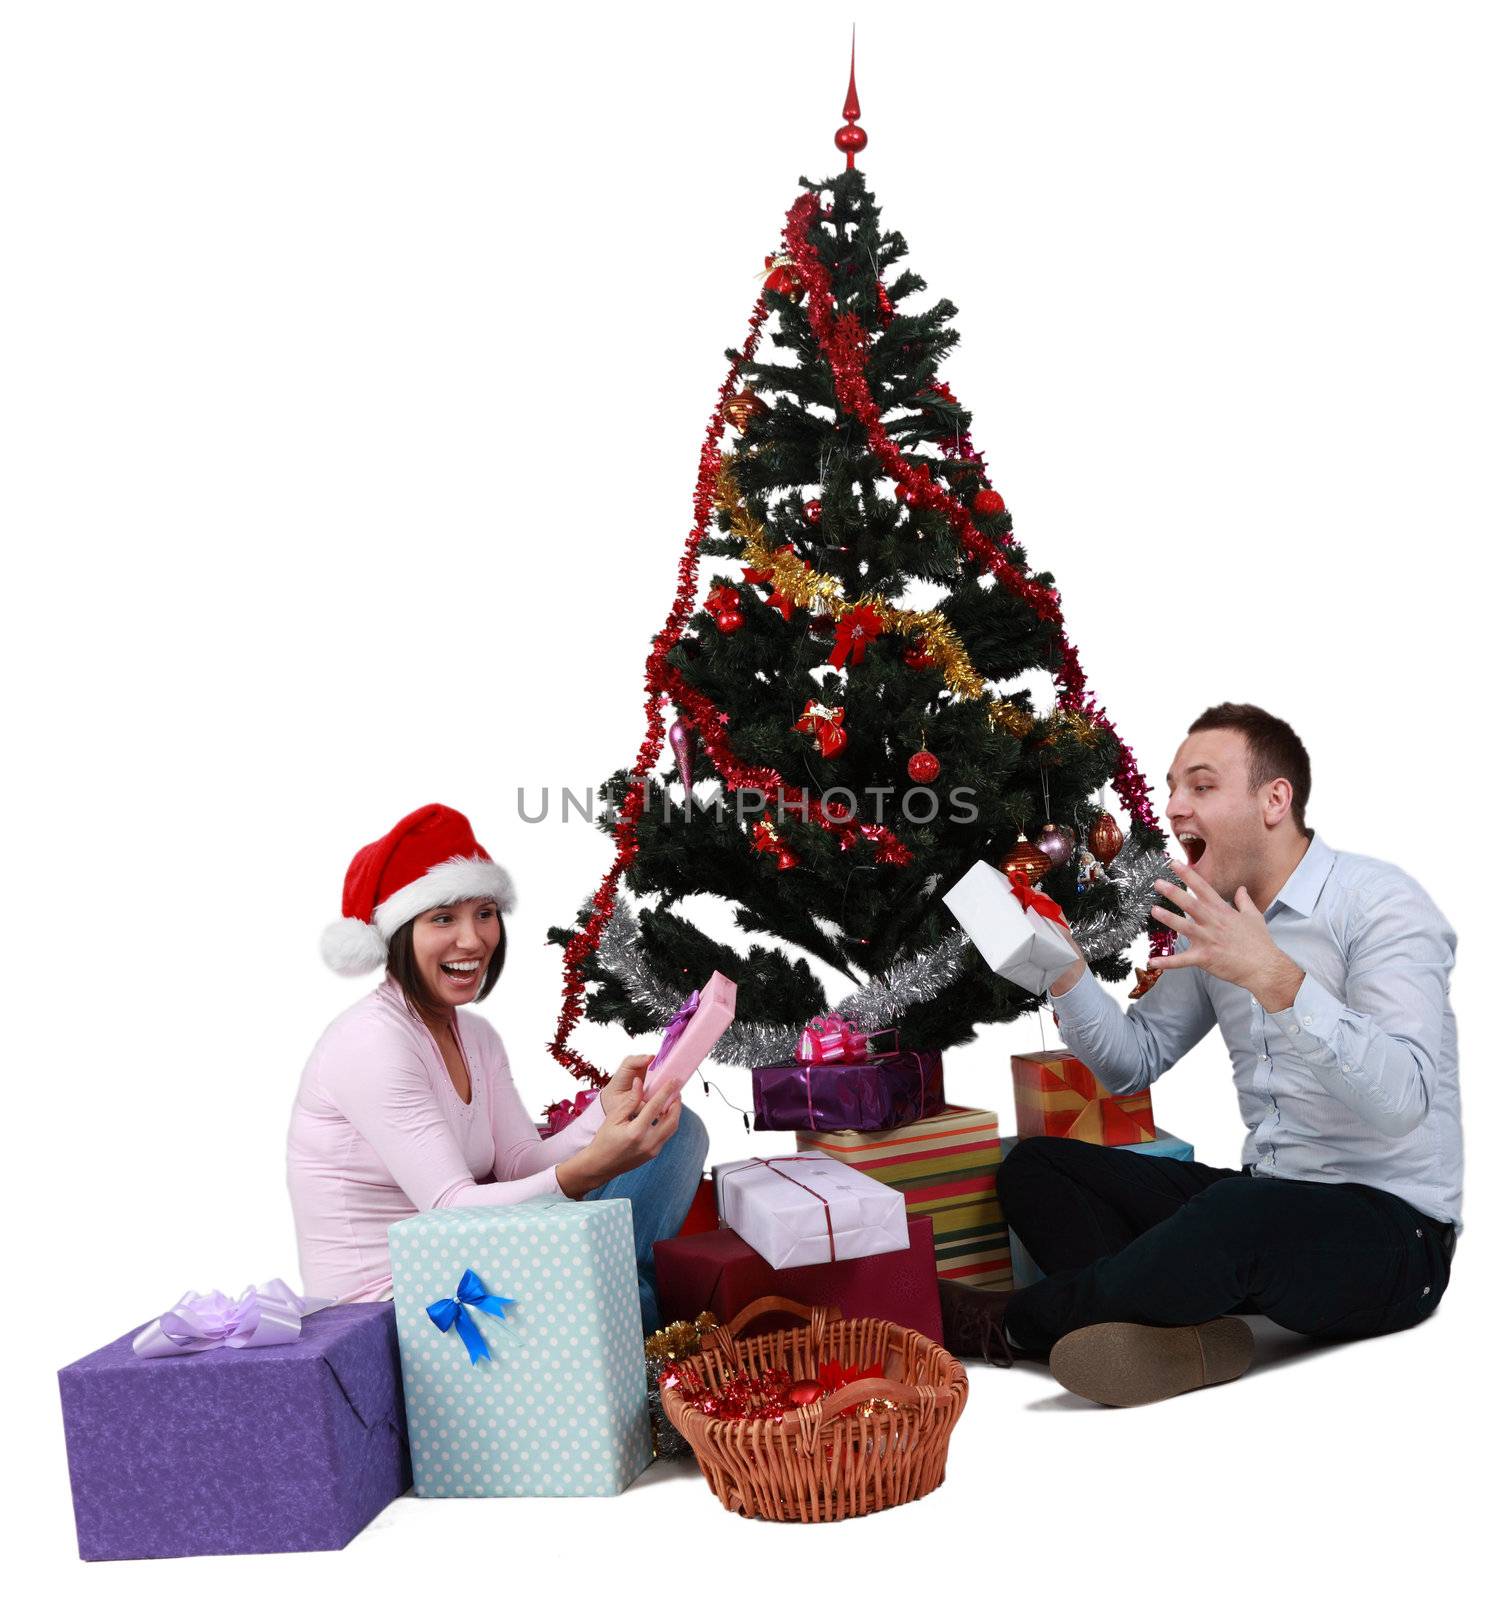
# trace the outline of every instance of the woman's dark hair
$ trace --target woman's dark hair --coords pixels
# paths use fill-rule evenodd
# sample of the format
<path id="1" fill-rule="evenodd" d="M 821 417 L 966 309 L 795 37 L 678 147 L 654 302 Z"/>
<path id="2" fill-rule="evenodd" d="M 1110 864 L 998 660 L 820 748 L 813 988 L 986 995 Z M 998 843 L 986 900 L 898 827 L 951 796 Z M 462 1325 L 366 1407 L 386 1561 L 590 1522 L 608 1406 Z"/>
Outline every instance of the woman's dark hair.
<path id="1" fill-rule="evenodd" d="M 428 993 L 418 971 L 412 948 L 413 918 L 396 930 L 388 941 L 387 974 L 397 981 L 408 1001 L 424 1010 L 438 1010 L 438 1004 Z M 504 918 L 498 906 L 496 912 L 501 937 L 492 955 L 481 987 L 476 997 L 477 1002 L 484 1000 L 494 987 L 503 970 L 507 946 Z"/>
<path id="2" fill-rule="evenodd" d="M 1292 788 L 1291 814 L 1298 831 L 1306 834 L 1305 809 L 1310 795 L 1311 779 L 1309 756 L 1301 740 L 1289 724 L 1254 705 L 1226 702 L 1207 709 L 1191 725 L 1188 732 L 1228 729 L 1241 733 L 1247 741 L 1249 760 L 1248 776 L 1251 792 L 1278 776 L 1285 779 Z"/>

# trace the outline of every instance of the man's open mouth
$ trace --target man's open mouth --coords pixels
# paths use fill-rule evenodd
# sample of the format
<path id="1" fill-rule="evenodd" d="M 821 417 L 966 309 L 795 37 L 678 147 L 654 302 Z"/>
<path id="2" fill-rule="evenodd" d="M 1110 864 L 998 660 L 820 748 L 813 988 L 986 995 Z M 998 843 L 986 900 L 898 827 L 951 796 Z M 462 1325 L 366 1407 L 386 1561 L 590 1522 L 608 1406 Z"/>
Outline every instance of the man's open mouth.
<path id="1" fill-rule="evenodd" d="M 1194 834 L 1185 832 L 1178 835 L 1178 841 L 1185 851 L 1190 865 L 1195 865 L 1202 856 L 1206 848 L 1206 840 Z"/>

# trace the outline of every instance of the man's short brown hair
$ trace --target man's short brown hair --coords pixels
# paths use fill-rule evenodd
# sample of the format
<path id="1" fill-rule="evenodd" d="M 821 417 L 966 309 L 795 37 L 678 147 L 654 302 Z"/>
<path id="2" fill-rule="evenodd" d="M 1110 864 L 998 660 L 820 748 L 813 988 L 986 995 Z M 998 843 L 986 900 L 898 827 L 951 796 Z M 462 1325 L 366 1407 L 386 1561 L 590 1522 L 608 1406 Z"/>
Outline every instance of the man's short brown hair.
<path id="1" fill-rule="evenodd" d="M 1206 709 L 1191 725 L 1188 732 L 1232 729 L 1245 735 L 1249 753 L 1249 781 L 1251 792 L 1275 778 L 1284 778 L 1292 787 L 1291 815 L 1299 831 L 1306 833 L 1305 808 L 1310 795 L 1311 777 L 1309 756 L 1299 737 L 1289 724 L 1254 705 L 1226 702 Z"/>

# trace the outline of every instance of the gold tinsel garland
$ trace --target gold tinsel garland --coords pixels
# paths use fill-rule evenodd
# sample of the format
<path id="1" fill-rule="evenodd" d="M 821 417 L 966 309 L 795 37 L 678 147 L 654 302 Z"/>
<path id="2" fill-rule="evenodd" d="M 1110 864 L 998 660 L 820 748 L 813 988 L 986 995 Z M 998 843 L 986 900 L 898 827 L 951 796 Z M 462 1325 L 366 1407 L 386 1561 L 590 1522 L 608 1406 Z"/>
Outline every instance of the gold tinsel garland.
<path id="1" fill-rule="evenodd" d="M 1037 720 L 1017 704 L 994 695 L 974 667 L 959 636 L 941 613 L 898 610 L 874 594 L 862 599 L 844 597 L 840 580 L 815 570 L 788 547 L 773 549 L 767 546 L 765 528 L 744 506 L 726 456 L 716 479 L 715 506 L 729 515 L 730 531 L 742 540 L 747 566 L 768 570 L 773 589 L 794 604 L 806 606 L 835 620 L 860 605 L 872 610 L 886 631 L 918 639 L 922 652 L 936 664 L 952 694 L 968 701 L 985 701 L 990 723 L 1020 738 L 1032 731 Z M 1078 721 L 1092 737 L 1096 731 L 1078 714 L 1060 711 L 1056 717 L 1073 732 Z"/>

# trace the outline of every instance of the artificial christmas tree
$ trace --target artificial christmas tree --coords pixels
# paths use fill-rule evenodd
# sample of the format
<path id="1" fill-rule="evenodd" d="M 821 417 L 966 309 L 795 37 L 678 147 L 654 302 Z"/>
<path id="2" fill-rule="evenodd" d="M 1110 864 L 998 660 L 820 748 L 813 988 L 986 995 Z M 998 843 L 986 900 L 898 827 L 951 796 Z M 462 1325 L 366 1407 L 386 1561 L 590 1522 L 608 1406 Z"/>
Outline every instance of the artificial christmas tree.
<path id="1" fill-rule="evenodd" d="M 1147 784 L 1088 687 L 1049 573 L 1033 573 L 970 437 L 971 418 L 937 373 L 957 337 L 948 300 L 926 304 L 899 233 L 881 229 L 878 208 L 852 158 L 866 142 L 849 92 L 845 173 L 805 188 L 794 204 L 708 430 L 674 605 L 646 663 L 648 733 L 634 764 L 605 786 L 617 856 L 577 928 L 552 930 L 565 949 L 565 1005 L 552 1052 L 579 1078 L 602 1080 L 567 1042 L 580 1015 L 654 1033 L 714 969 L 737 982 L 737 1018 L 714 1057 L 752 1067 L 789 1057 L 806 1021 L 832 1008 L 865 1029 L 897 1026 L 906 1049 L 942 1049 L 1038 1003 L 979 960 L 940 897 L 978 858 L 999 862 L 1026 832 L 1105 817 L 1094 797 L 1109 784 L 1125 803 L 1130 832 L 1099 881 L 1077 896 L 1078 862 L 1046 858 L 1040 889 L 1061 903 L 1096 973 L 1114 979 L 1128 971 L 1121 952 L 1142 929 L 1165 854 Z M 700 895 L 728 903 L 738 938 L 711 938 L 688 913 Z M 1014 681 L 1047 672 L 1051 704 Z M 805 956 L 839 976 L 830 996 Z M 677 759 L 673 772 L 654 772 L 665 742 Z"/>

